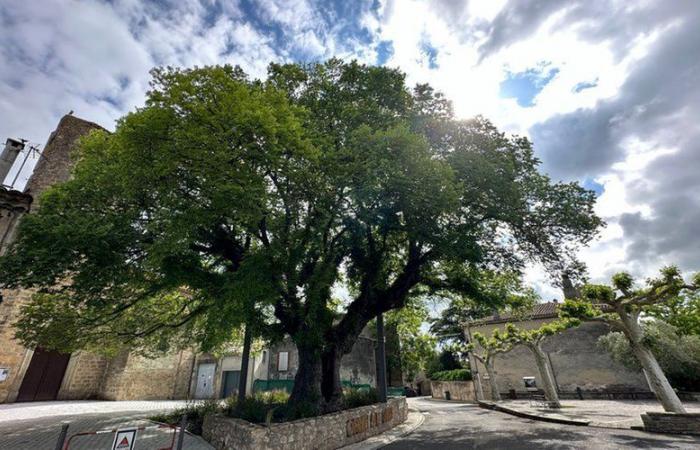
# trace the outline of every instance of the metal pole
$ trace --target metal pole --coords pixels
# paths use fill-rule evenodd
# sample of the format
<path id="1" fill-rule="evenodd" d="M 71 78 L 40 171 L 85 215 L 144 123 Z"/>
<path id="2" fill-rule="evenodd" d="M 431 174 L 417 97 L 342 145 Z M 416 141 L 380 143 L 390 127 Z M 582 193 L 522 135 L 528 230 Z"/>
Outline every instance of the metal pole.
<path id="1" fill-rule="evenodd" d="M 252 330 L 249 324 L 246 324 L 244 334 L 244 339 L 243 350 L 241 358 L 241 367 L 239 379 L 238 394 L 236 409 L 238 410 L 242 407 L 246 394 L 247 378 L 249 365 L 250 351 L 252 339 Z"/>
<path id="2" fill-rule="evenodd" d="M 183 448 L 184 439 L 185 431 L 187 423 L 187 417 L 184 413 L 181 418 L 179 436 L 178 434 L 177 450 L 182 450 Z"/>
<path id="3" fill-rule="evenodd" d="M 59 437 L 56 443 L 55 450 L 63 450 L 65 441 L 67 436 L 67 432 L 69 427 L 69 423 L 64 423 L 63 425 L 62 423 L 61 433 L 60 431 Z"/>
<path id="4" fill-rule="evenodd" d="M 379 313 L 376 319 L 377 343 L 377 350 L 376 354 L 377 362 L 377 385 L 380 402 L 387 403 L 386 357 L 385 350 L 385 342 L 384 327 L 383 314 Z"/>

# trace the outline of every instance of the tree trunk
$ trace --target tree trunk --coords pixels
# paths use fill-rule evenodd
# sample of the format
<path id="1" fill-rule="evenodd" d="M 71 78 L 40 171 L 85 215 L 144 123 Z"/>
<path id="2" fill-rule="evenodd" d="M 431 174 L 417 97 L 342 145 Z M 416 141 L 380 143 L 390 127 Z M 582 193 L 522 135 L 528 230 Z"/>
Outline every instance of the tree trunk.
<path id="1" fill-rule="evenodd" d="M 491 358 L 487 358 L 484 363 L 484 366 L 487 372 L 489 379 L 489 383 L 491 391 L 491 396 L 493 401 L 501 401 L 501 398 L 497 382 L 496 375 L 497 375 L 494 364 L 493 360 Z"/>
<path id="2" fill-rule="evenodd" d="M 321 358 L 317 349 L 297 345 L 299 364 L 294 381 L 294 386 L 288 402 L 289 405 L 304 415 L 317 414 L 322 411 L 323 399 L 321 392 L 322 366 Z"/>
<path id="3" fill-rule="evenodd" d="M 560 400 L 559 399 L 556 384 L 546 355 L 539 344 L 533 344 L 528 346 L 532 351 L 535 357 L 535 358 L 542 382 L 546 400 L 549 402 L 551 407 L 556 408 L 561 408 Z"/>
<path id="4" fill-rule="evenodd" d="M 342 387 L 340 375 L 340 368 L 342 355 L 335 346 L 324 351 L 322 358 L 321 392 L 323 399 L 322 412 L 327 413 L 338 411 L 342 409 L 343 405 Z"/>
<path id="5" fill-rule="evenodd" d="M 655 357 L 649 348 L 643 343 L 643 330 L 638 321 L 638 314 L 620 310 L 618 311 L 623 325 L 623 330 L 629 341 L 633 352 L 643 368 L 649 384 L 665 411 L 677 413 L 685 413 L 686 411 L 683 405 L 675 392 L 669 382 Z"/>

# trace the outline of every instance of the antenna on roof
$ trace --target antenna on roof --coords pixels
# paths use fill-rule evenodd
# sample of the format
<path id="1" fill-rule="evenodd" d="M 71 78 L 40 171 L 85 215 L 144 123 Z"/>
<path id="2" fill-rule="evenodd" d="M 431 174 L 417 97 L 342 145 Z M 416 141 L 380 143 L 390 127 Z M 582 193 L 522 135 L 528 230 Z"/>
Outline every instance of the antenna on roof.
<path id="1" fill-rule="evenodd" d="M 32 154 L 37 155 L 37 158 L 42 157 L 41 152 L 38 147 L 38 145 L 30 144 L 28 150 L 25 154 L 21 164 L 16 173 L 14 178 L 9 186 L 10 188 L 14 188 L 19 177 L 27 161 Z M 28 140 L 24 139 L 21 139 L 22 144 L 24 150 L 24 144 L 28 143 Z"/>

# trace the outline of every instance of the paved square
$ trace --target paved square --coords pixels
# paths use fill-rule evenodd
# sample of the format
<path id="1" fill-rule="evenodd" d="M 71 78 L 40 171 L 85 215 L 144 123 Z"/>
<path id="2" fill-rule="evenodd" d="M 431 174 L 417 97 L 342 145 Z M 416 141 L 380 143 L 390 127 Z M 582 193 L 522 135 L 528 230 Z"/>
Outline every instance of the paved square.
<path id="1" fill-rule="evenodd" d="M 20 403 L 0 405 L 0 450 L 53 450 L 63 423 L 69 423 L 68 436 L 79 432 L 153 425 L 153 423 L 143 419 L 157 412 L 166 411 L 185 405 L 185 401 L 144 401 L 122 402 L 88 401 L 74 401 L 70 402 L 54 402 Z M 169 447 L 173 433 L 170 429 L 148 429 L 137 434 L 136 448 L 140 450 L 155 450 Z M 68 450 L 110 450 L 114 436 L 113 432 L 101 434 L 75 437 Z M 211 446 L 198 436 L 186 435 L 184 448 L 188 450 L 213 450 Z"/>
<path id="2" fill-rule="evenodd" d="M 629 429 L 633 426 L 642 426 L 641 414 L 648 412 L 664 412 L 663 408 L 657 401 L 645 400 L 562 400 L 562 409 L 549 409 L 530 406 L 529 400 L 504 400 L 497 405 L 521 412 L 554 418 L 584 421 L 589 422 L 589 426 Z M 684 406 L 688 412 L 700 412 L 700 402 L 686 402 Z"/>

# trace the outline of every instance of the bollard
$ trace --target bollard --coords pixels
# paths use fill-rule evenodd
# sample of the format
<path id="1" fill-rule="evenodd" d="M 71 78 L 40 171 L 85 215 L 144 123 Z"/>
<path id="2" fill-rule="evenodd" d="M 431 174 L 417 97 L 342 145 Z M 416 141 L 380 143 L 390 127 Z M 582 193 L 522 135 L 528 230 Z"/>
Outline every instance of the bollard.
<path id="1" fill-rule="evenodd" d="M 183 414 L 183 415 L 180 422 L 180 429 L 178 437 L 177 448 L 177 450 L 182 450 L 183 448 L 184 439 L 185 431 L 187 423 L 187 416 Z"/>
<path id="2" fill-rule="evenodd" d="M 582 391 L 580 387 L 576 387 L 576 392 L 579 399 L 579 400 L 583 400 L 583 395 Z"/>
<path id="3" fill-rule="evenodd" d="M 63 450 L 66 437 L 67 437 L 67 432 L 69 425 L 68 423 L 63 423 L 62 426 L 60 434 L 55 447 L 55 450 Z"/>

